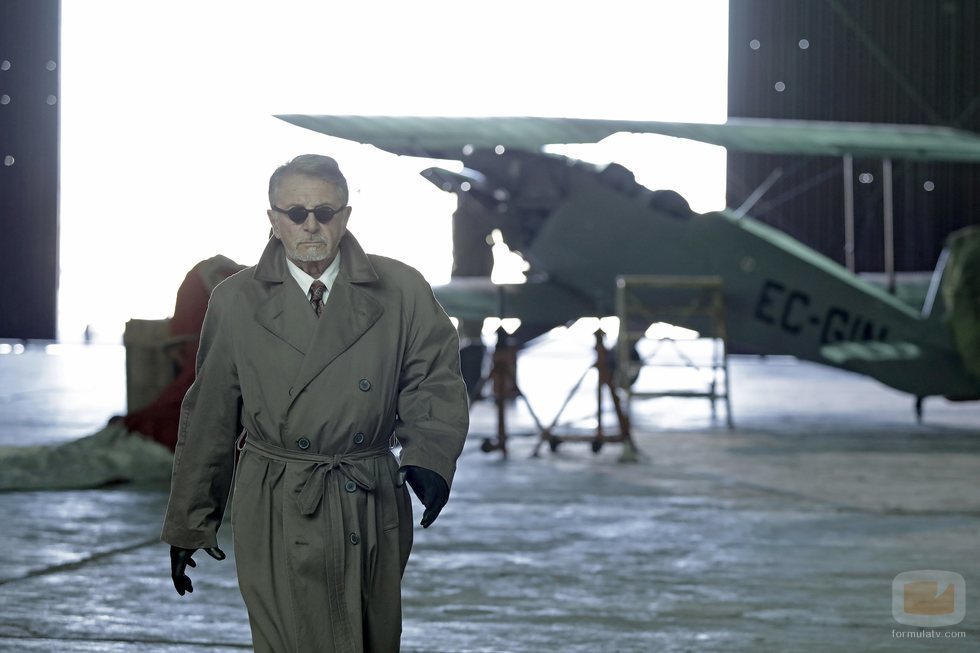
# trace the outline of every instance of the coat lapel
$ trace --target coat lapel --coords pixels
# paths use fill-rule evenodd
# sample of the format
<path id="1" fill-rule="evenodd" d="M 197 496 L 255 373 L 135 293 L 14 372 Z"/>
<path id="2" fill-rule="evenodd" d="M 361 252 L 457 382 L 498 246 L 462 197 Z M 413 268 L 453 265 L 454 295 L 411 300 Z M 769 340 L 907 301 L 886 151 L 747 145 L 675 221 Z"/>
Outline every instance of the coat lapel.
<path id="1" fill-rule="evenodd" d="M 313 336 L 294 385 L 297 391 L 305 387 L 328 365 L 351 346 L 369 329 L 375 324 L 384 312 L 382 305 L 363 284 L 371 283 L 378 278 L 368 258 L 352 235 L 348 233 L 341 242 L 341 269 L 332 287 L 320 317 L 315 319 Z M 293 394 L 294 400 L 300 393 Z"/>
<path id="2" fill-rule="evenodd" d="M 266 296 L 260 300 L 254 317 L 260 325 L 302 354 L 308 353 L 312 333 L 316 319 L 311 307 L 305 306 L 308 310 L 306 315 L 299 304 L 306 304 L 301 291 L 296 283 L 284 283 L 293 279 L 286 268 L 285 260 L 280 241 L 272 238 L 267 245 L 254 272 L 254 278 L 265 283 L 262 287 Z"/>
<path id="3" fill-rule="evenodd" d="M 381 304 L 364 289 L 353 285 L 347 280 L 338 277 L 330 293 L 321 315 L 316 324 L 311 346 L 300 368 L 294 387 L 298 390 L 304 388 L 328 365 L 351 346 L 372 326 L 377 322 L 383 312 Z"/>

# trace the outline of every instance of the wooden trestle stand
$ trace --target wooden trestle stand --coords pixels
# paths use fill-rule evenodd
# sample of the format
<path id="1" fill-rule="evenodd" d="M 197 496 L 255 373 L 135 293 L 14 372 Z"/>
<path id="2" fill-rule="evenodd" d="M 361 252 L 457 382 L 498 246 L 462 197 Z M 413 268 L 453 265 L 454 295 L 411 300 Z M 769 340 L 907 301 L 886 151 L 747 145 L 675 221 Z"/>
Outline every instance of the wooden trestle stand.
<path id="1" fill-rule="evenodd" d="M 629 417 L 624 410 L 614 384 L 611 354 L 604 344 L 604 333 L 601 328 L 594 331 L 596 359 L 594 363 L 586 369 L 572 388 L 554 419 L 548 427 L 541 429 L 539 440 L 531 456 L 538 456 L 541 445 L 547 443 L 552 452 L 556 451 L 559 445 L 564 442 L 590 442 L 593 453 L 598 453 L 605 443 L 623 443 L 622 462 L 632 462 L 637 460 L 637 451 L 631 436 Z M 557 434 L 556 429 L 562 414 L 578 391 L 585 378 L 594 367 L 598 372 L 598 380 L 596 394 L 596 426 L 594 435 L 574 434 Z M 603 391 L 610 393 L 619 428 L 619 433 L 607 434 L 603 426 Z"/>

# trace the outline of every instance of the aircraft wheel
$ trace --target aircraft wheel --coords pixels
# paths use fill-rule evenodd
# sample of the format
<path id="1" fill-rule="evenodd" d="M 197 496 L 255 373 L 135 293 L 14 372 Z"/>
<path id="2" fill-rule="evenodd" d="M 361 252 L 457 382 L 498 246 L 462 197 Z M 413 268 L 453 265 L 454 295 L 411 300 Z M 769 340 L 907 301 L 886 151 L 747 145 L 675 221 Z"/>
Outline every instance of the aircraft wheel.
<path id="1" fill-rule="evenodd" d="M 591 444 L 591 448 L 593 453 L 595 454 L 599 453 L 603 446 L 603 442 L 599 440 L 594 440 Z"/>
<path id="2" fill-rule="evenodd" d="M 548 441 L 549 448 L 553 453 L 557 451 L 561 443 L 561 440 L 557 438 L 551 437 Z"/>

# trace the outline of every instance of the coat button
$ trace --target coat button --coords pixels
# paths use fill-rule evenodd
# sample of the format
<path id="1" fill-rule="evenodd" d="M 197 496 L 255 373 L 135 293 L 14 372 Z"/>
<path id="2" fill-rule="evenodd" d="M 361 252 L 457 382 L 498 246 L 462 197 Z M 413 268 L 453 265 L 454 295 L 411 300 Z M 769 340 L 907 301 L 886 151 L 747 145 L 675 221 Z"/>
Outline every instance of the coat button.
<path id="1" fill-rule="evenodd" d="M 353 437 L 353 442 L 358 445 L 363 443 L 364 439 L 364 434 L 361 432 L 357 432 Z"/>
<path id="2" fill-rule="evenodd" d="M 345 484 L 345 489 L 348 493 L 352 493 L 356 491 L 357 487 L 356 483 L 352 480 L 348 480 Z"/>
<path id="3" fill-rule="evenodd" d="M 359 544 L 360 540 L 359 536 L 355 533 L 351 532 L 349 536 L 349 541 L 350 539 L 351 544 L 355 545 Z"/>
<path id="4" fill-rule="evenodd" d="M 359 390 L 366 392 L 371 389 L 371 384 L 369 380 L 365 379 L 361 379 L 359 382 Z"/>
<path id="5" fill-rule="evenodd" d="M 305 450 L 309 448 L 311 443 L 309 439 L 305 437 L 302 437 L 297 440 L 297 445 L 300 449 Z"/>

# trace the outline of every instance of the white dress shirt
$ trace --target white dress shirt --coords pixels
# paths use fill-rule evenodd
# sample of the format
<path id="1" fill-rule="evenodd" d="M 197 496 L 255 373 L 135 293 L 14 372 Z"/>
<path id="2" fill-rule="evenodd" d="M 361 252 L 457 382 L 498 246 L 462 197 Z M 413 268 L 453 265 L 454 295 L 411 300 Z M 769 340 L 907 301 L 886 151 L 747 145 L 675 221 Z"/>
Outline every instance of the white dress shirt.
<path id="1" fill-rule="evenodd" d="M 310 287 L 316 279 L 308 274 L 287 257 L 286 260 L 289 271 L 306 296 L 308 300 L 311 299 Z M 332 262 L 326 269 L 318 279 L 325 284 L 326 289 L 323 295 L 322 300 L 325 306 L 330 291 L 339 271 L 340 259 L 341 255 L 338 249 L 337 254 Z"/>

